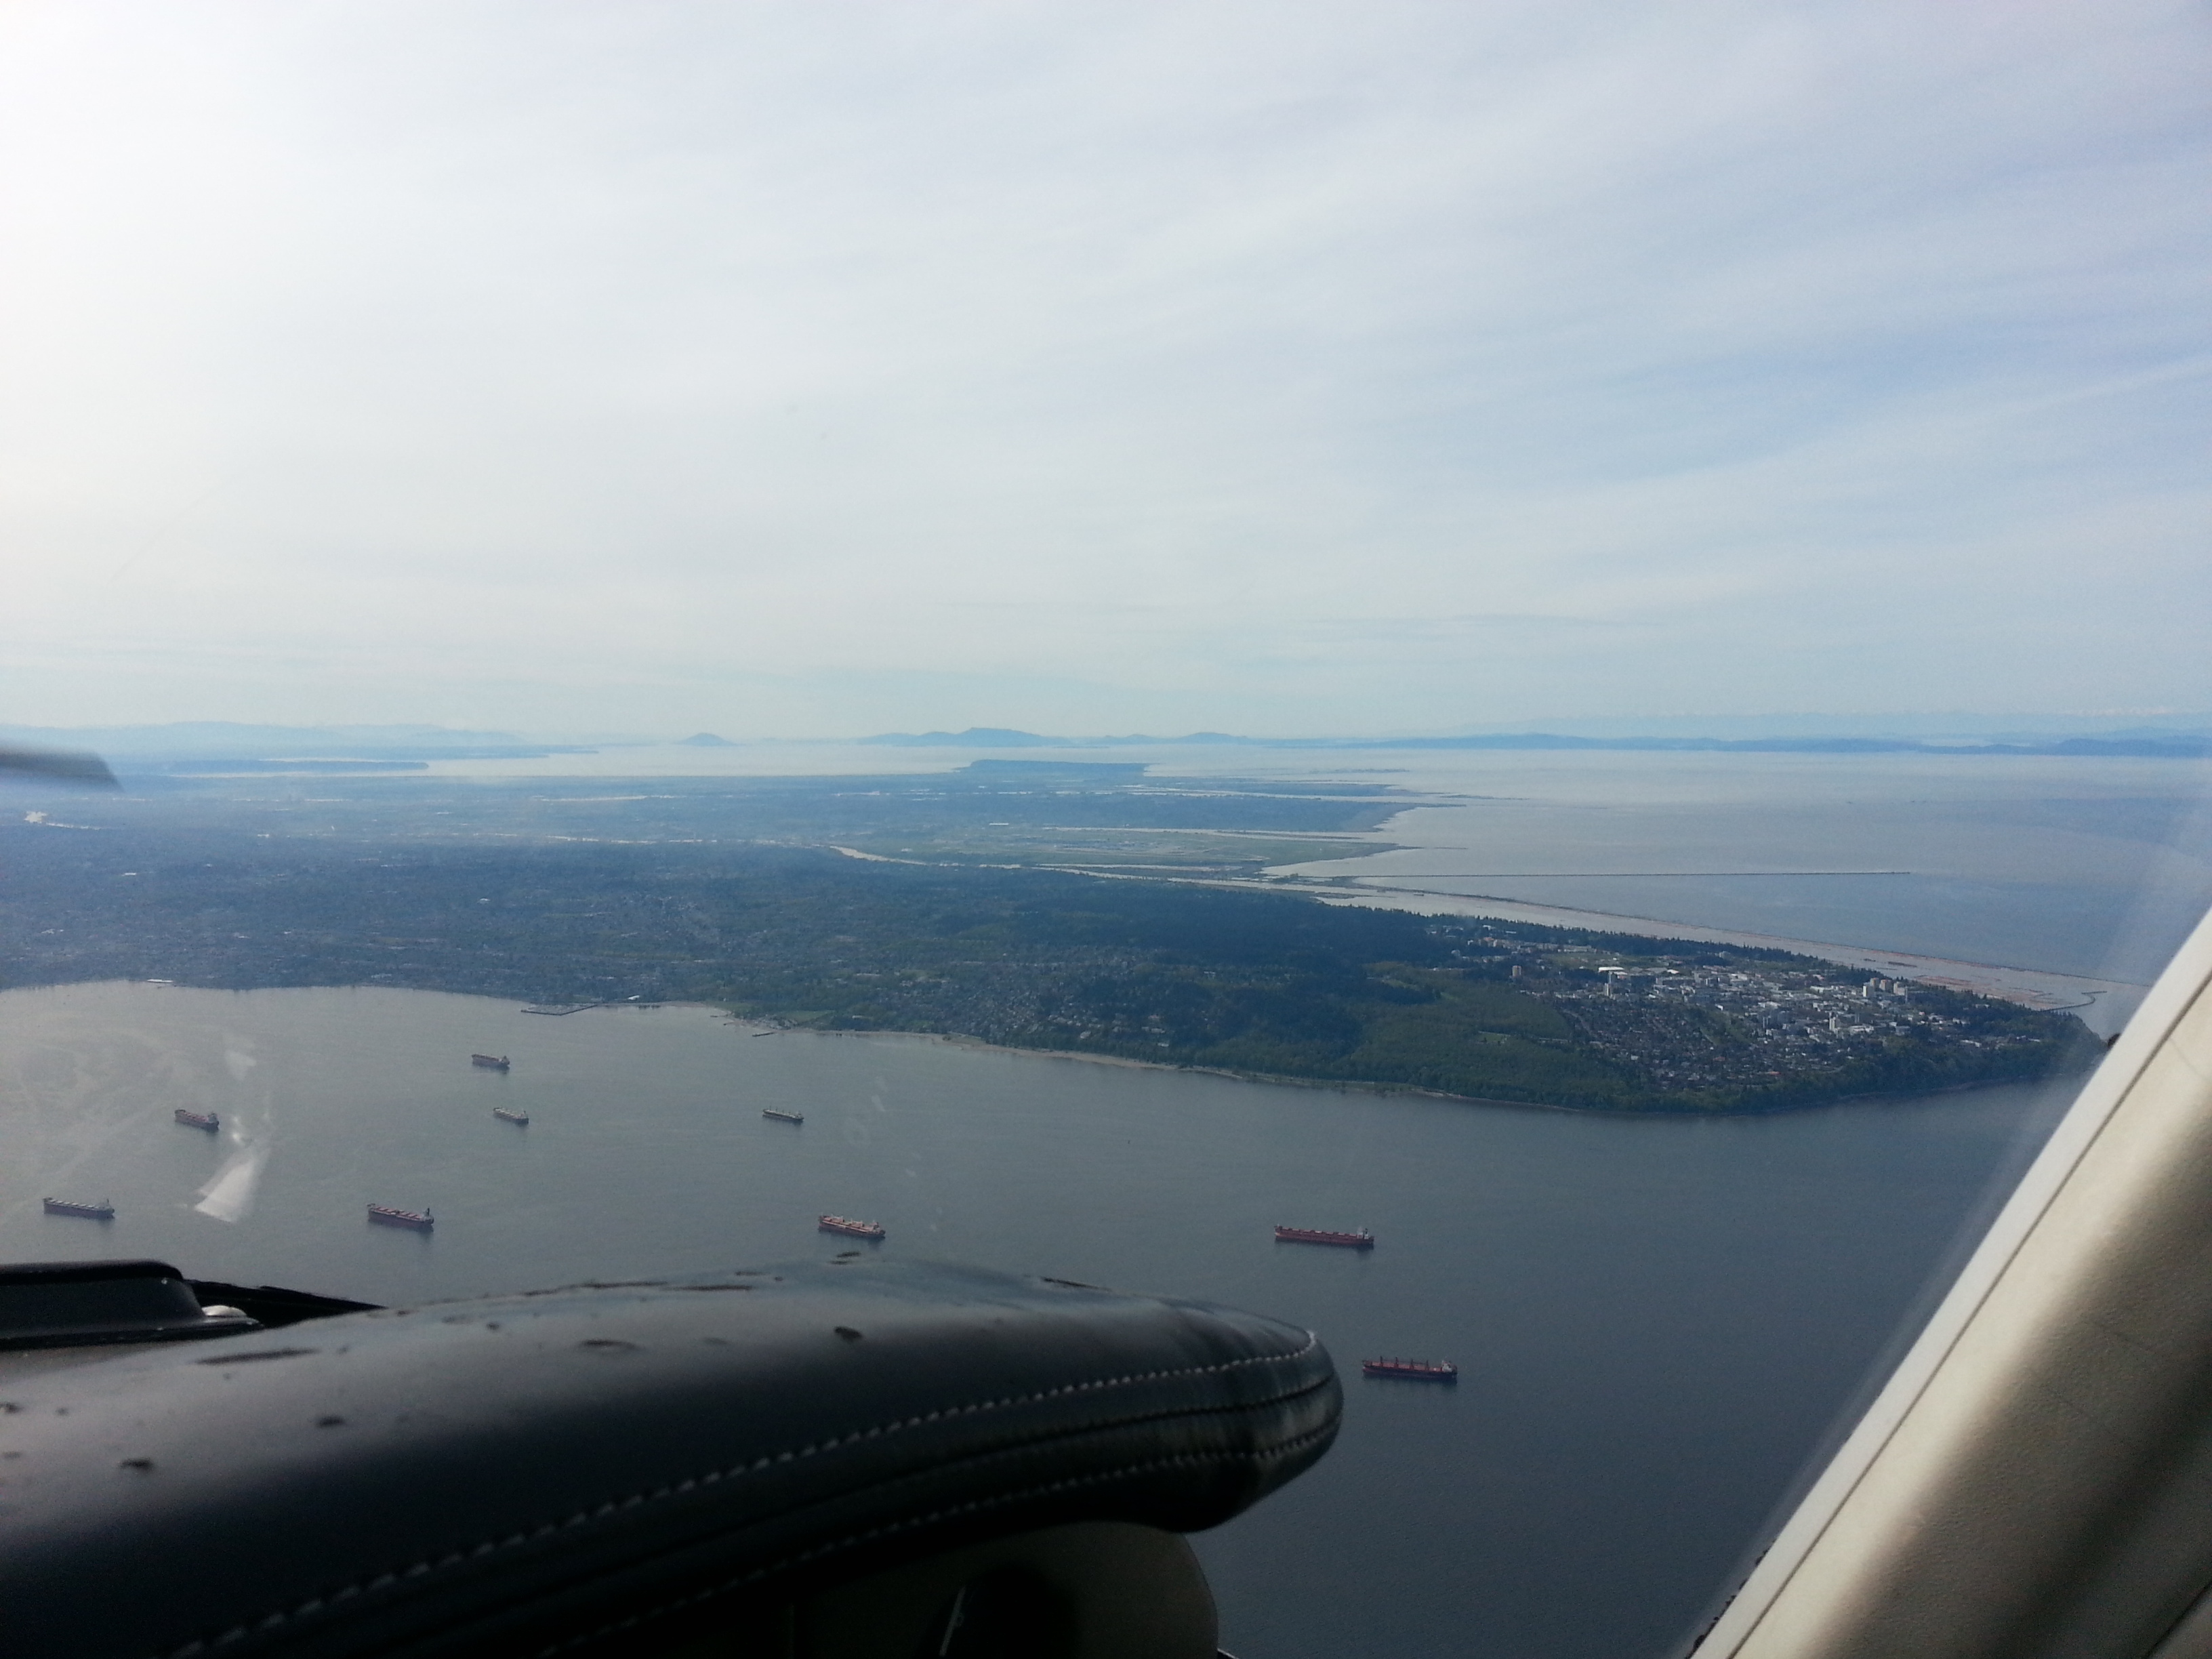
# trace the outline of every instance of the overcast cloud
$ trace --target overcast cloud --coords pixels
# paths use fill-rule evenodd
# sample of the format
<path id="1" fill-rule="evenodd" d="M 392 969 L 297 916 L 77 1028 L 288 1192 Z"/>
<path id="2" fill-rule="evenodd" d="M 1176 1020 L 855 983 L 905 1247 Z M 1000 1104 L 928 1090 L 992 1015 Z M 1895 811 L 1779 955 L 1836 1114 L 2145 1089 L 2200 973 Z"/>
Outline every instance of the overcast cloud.
<path id="1" fill-rule="evenodd" d="M 2205 392 L 2212 370 L 2212 51 L 2202 8 L 2170 3 L 752 3 L 16 2 L 0 14 L 3 720 L 55 724 L 210 718 L 802 734 L 993 723 L 1049 730 L 1438 731 L 1550 714 L 2209 708 Z"/>

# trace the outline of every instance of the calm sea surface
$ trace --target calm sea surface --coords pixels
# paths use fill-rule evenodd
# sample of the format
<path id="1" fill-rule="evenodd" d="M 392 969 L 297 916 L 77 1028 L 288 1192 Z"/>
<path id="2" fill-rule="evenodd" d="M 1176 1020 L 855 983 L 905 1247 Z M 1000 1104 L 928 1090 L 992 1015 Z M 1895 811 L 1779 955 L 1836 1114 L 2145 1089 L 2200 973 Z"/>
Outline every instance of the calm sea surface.
<path id="1" fill-rule="evenodd" d="M 2212 900 L 2212 762 L 2051 757 L 1538 754 L 1401 757 L 1376 780 L 1459 799 L 1403 812 L 1371 838 L 1397 850 L 1296 867 L 1390 891 L 1496 898 L 2147 984 Z"/>
<path id="2" fill-rule="evenodd" d="M 1198 1540 L 1223 1605 L 1225 1643 L 1247 1659 L 1422 1653 L 1603 1659 L 1666 1653 L 1693 1627 L 2057 1111 L 2053 1095 L 2014 1088 L 1719 1121 L 1642 1121 L 1276 1086 L 879 1036 L 759 1036 L 705 1009 L 603 1011 L 548 1019 L 488 1000 L 364 988 L 220 993 L 107 984 L 0 994 L 0 1258 L 159 1255 L 204 1277 L 283 1284 L 381 1302 L 825 1255 L 846 1245 L 813 1230 L 823 1210 L 881 1219 L 888 1251 L 1227 1301 L 1312 1325 L 1351 1371 L 1346 1432 L 1324 1464 L 1250 1516 Z M 1456 1360 L 1457 1389 L 1359 1380 L 1356 1362 L 1377 1352 Z M 1370 1255 L 1272 1243 L 1273 1223 L 1376 1230 Z M 431 1237 L 365 1225 L 368 1200 L 434 1210 Z M 43 1217 L 45 1194 L 113 1200 L 112 1224 Z M 219 1139 L 173 1126 L 175 1106 L 222 1113 Z M 508 1075 L 471 1067 L 472 1049 L 513 1055 Z M 498 1103 L 529 1110 L 526 1130 L 493 1119 Z M 804 1112 L 801 1128 L 763 1120 L 767 1106 Z"/>

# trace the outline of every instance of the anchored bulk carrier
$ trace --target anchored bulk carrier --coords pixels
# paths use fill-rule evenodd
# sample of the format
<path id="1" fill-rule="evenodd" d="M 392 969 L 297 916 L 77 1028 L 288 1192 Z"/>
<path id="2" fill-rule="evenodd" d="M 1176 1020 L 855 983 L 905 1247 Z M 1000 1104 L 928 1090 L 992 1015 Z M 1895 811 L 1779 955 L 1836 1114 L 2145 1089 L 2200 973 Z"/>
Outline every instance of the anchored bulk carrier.
<path id="1" fill-rule="evenodd" d="M 1353 1232 L 1338 1231 L 1278 1225 L 1273 1230 L 1275 1241 L 1327 1245 L 1363 1249 L 1372 1248 L 1375 1243 L 1374 1235 L 1364 1229 Z"/>
<path id="2" fill-rule="evenodd" d="M 1449 1383 L 1456 1383 L 1458 1373 L 1455 1364 L 1445 1362 L 1432 1362 L 1387 1358 L 1363 1360 L 1362 1370 L 1365 1376 Z"/>
<path id="3" fill-rule="evenodd" d="M 510 1068 L 511 1060 L 506 1055 L 495 1056 L 483 1054 L 472 1054 L 471 1057 L 473 1066 L 506 1072 Z"/>
<path id="4" fill-rule="evenodd" d="M 762 1115 L 766 1119 L 796 1124 L 804 1123 L 803 1115 L 793 1112 L 773 1109 L 764 1109 Z"/>
<path id="5" fill-rule="evenodd" d="M 886 1236 L 885 1229 L 878 1224 L 825 1214 L 818 1218 L 819 1230 L 881 1242 Z"/>
<path id="6" fill-rule="evenodd" d="M 526 1127 L 532 1121 L 527 1112 L 501 1107 L 493 1108 L 492 1115 L 496 1118 L 514 1125 Z"/>
<path id="7" fill-rule="evenodd" d="M 201 1114 L 180 1108 L 175 1109 L 173 1115 L 175 1122 L 185 1127 L 212 1133 L 219 1131 L 221 1126 L 219 1115 L 213 1113 Z"/>
<path id="8" fill-rule="evenodd" d="M 371 1203 L 367 1206 L 368 1219 L 373 1223 L 428 1232 L 434 1228 L 434 1217 L 428 1212 L 416 1212 Z"/>
<path id="9" fill-rule="evenodd" d="M 116 1213 L 112 1202 L 104 1200 L 97 1203 L 76 1201 L 46 1196 L 43 1200 L 44 1210 L 46 1214 L 78 1217 L 102 1220 L 112 1220 Z"/>

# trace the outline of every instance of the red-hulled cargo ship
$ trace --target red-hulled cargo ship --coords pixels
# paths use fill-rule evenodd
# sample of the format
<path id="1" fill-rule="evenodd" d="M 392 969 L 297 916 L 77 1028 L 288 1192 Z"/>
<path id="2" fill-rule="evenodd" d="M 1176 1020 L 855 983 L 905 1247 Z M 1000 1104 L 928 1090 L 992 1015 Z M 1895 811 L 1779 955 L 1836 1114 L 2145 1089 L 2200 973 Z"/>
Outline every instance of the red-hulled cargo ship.
<path id="1" fill-rule="evenodd" d="M 1363 1374 L 1369 1376 L 1455 1384 L 1458 1374 L 1456 1365 L 1449 1363 L 1392 1358 L 1365 1359 L 1362 1363 Z"/>
<path id="2" fill-rule="evenodd" d="M 880 1242 L 886 1237 L 886 1230 L 878 1224 L 826 1214 L 818 1217 L 819 1230 Z"/>
<path id="3" fill-rule="evenodd" d="M 218 1132 L 221 1127 L 219 1115 L 213 1113 L 201 1114 L 180 1108 L 174 1110 L 174 1121 L 179 1125 L 211 1133 Z"/>
<path id="4" fill-rule="evenodd" d="M 472 1054 L 471 1057 L 472 1064 L 477 1066 L 507 1072 L 510 1067 L 512 1062 L 507 1055 L 495 1056 L 482 1054 Z"/>
<path id="5" fill-rule="evenodd" d="M 434 1228 L 434 1217 L 428 1212 L 416 1212 L 370 1203 L 367 1207 L 368 1218 L 371 1222 L 428 1232 Z"/>
<path id="6" fill-rule="evenodd" d="M 1273 1230 L 1276 1241 L 1328 1245 L 1362 1249 L 1371 1249 L 1375 1243 L 1374 1236 L 1364 1229 L 1353 1232 L 1328 1231 L 1278 1225 Z"/>
<path id="7" fill-rule="evenodd" d="M 112 1202 L 106 1200 L 94 1203 L 47 1197 L 43 1200 L 44 1212 L 52 1215 L 70 1216 L 111 1221 L 116 1214 Z"/>

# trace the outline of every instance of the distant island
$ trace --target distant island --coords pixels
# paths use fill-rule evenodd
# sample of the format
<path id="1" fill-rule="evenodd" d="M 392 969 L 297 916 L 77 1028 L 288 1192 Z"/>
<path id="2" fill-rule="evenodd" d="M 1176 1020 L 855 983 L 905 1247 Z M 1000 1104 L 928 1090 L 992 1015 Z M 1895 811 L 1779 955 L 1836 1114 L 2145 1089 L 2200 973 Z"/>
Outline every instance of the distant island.
<path id="1" fill-rule="evenodd" d="M 207 988 L 371 984 L 578 1004 L 635 998 L 708 1002 L 788 1028 L 930 1033 L 1014 1047 L 1336 1084 L 1416 1089 L 1479 1099 L 1619 1111 L 1719 1114 L 2029 1078 L 2087 1063 L 2100 1047 L 2075 1018 L 1775 951 L 1324 904 L 1302 896 L 1050 871 L 851 857 L 817 847 L 704 843 L 483 845 L 328 830 L 295 816 L 290 833 L 217 827 L 0 825 L 9 879 L 0 891 L 0 969 L 10 987 L 149 976 Z"/>

